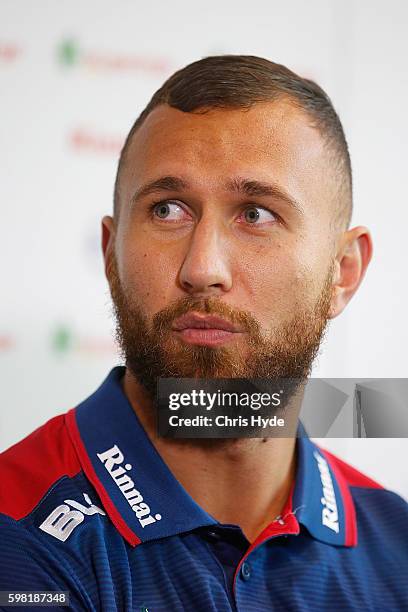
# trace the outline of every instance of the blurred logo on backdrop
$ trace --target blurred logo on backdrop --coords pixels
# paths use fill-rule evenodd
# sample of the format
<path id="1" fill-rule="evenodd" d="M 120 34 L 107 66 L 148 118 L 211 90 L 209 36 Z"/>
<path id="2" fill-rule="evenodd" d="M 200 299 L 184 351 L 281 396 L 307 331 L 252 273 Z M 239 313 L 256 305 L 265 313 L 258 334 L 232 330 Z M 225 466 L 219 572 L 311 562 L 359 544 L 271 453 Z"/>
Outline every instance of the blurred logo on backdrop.
<path id="1" fill-rule="evenodd" d="M 125 136 L 121 136 L 99 132 L 92 128 L 82 126 L 72 129 L 68 135 L 69 146 L 76 152 L 87 152 L 93 154 L 109 155 L 116 157 L 119 155 L 125 139 Z"/>
<path id="2" fill-rule="evenodd" d="M 64 323 L 59 323 L 51 331 L 50 342 L 52 352 L 56 355 L 64 355 L 78 353 L 87 355 L 104 356 L 116 356 L 116 348 L 113 339 L 108 337 L 93 335 L 84 335 L 78 332 L 71 326 Z"/>
<path id="3" fill-rule="evenodd" d="M 70 325 L 62 323 L 53 326 L 48 334 L 48 338 L 44 337 L 43 339 L 47 344 L 53 355 L 84 354 L 82 355 L 101 357 L 112 356 L 116 356 L 117 352 L 113 337 L 98 335 L 85 335 L 77 331 Z M 9 352 L 22 347 L 26 340 L 28 346 L 30 342 L 30 338 L 18 341 L 16 337 L 6 333 L 0 333 L 0 354 Z"/>
<path id="4" fill-rule="evenodd" d="M 22 48 L 15 43 L 3 41 L 0 41 L 0 63 L 11 63 L 15 61 L 22 53 Z"/>
<path id="5" fill-rule="evenodd" d="M 138 72 L 149 73 L 160 76 L 169 73 L 172 69 L 172 63 L 165 57 L 145 55 L 135 53 L 118 51 L 89 49 L 85 47 L 75 38 L 65 38 L 58 44 L 56 56 L 59 65 L 65 68 L 79 67 L 93 71 L 128 72 Z"/>
<path id="6" fill-rule="evenodd" d="M 0 352 L 11 350 L 15 345 L 15 341 L 13 337 L 9 334 L 5 333 L 0 333 Z"/>

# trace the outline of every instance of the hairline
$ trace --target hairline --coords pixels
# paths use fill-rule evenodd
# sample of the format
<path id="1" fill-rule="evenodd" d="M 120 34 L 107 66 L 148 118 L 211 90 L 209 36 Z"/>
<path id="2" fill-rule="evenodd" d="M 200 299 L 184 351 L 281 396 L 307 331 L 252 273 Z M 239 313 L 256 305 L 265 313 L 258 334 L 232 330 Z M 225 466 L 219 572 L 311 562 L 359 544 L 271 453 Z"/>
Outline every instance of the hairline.
<path id="1" fill-rule="evenodd" d="M 338 184 L 337 194 L 339 199 L 344 201 L 343 205 L 338 205 L 333 213 L 335 227 L 349 228 L 352 212 L 352 195 L 351 174 L 344 166 L 344 157 L 339 151 L 339 146 L 329 136 L 326 131 L 321 128 L 312 112 L 308 109 L 290 92 L 278 91 L 269 98 L 259 99 L 246 104 L 204 105 L 196 107 L 190 111 L 184 111 L 172 105 L 165 98 L 151 107 L 147 106 L 137 118 L 127 136 L 119 157 L 114 189 L 114 206 L 113 217 L 117 222 L 119 219 L 121 206 L 120 197 L 120 183 L 129 150 L 134 137 L 145 121 L 153 111 L 161 106 L 165 106 L 194 114 L 204 114 L 208 112 L 220 110 L 248 110 L 258 104 L 278 102 L 284 100 L 288 101 L 311 120 L 311 127 L 317 130 L 323 141 L 326 154 L 332 158 L 327 162 L 333 169 L 333 178 Z M 336 179 L 334 175 L 340 173 L 344 176 Z M 343 167 L 335 169 L 335 165 Z M 346 181 L 346 189 L 343 188 Z"/>

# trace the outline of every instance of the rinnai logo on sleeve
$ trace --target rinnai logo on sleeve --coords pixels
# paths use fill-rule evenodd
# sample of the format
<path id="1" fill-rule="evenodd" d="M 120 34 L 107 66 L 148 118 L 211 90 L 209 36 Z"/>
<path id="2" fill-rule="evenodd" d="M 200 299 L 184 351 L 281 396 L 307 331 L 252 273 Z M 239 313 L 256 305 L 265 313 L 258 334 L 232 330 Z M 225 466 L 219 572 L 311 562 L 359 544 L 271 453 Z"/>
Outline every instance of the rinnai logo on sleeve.
<path id="1" fill-rule="evenodd" d="M 323 497 L 320 499 L 323 506 L 322 513 L 322 524 L 336 532 L 339 533 L 338 511 L 333 483 L 327 461 L 318 453 L 315 450 L 314 455 L 316 460 L 320 474 L 323 490 Z"/>
<path id="2" fill-rule="evenodd" d="M 92 503 L 88 494 L 83 493 L 85 500 L 89 505 L 85 506 L 77 501 L 68 499 L 64 500 L 64 503 L 55 508 L 52 512 L 43 522 L 39 527 L 43 531 L 51 535 L 61 541 L 66 541 L 76 527 L 83 522 L 85 515 L 92 515 L 96 514 L 105 515 L 105 512 Z M 70 506 L 75 509 L 73 511 Z"/>
<path id="3" fill-rule="evenodd" d="M 132 470 L 132 465 L 128 463 L 123 464 L 125 460 L 123 454 L 116 444 L 113 447 L 101 453 L 97 453 L 98 457 L 103 464 L 115 483 L 119 488 L 134 512 L 140 524 L 143 528 L 158 521 L 163 517 L 159 514 L 152 515 L 149 505 L 145 503 L 142 494 L 136 489 L 133 481 L 126 472 Z"/>

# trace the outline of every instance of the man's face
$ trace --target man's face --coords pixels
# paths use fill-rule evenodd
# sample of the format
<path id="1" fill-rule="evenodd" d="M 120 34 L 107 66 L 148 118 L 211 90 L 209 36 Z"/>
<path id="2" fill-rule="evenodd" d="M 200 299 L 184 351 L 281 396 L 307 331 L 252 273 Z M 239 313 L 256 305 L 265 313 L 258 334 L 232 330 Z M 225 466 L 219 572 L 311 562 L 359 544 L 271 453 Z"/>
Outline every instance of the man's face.
<path id="1" fill-rule="evenodd" d="M 303 377 L 308 374 L 329 316 L 334 249 L 334 182 L 323 140 L 306 115 L 287 101 L 255 104 L 250 110 L 234 109 L 211 110 L 206 113 L 185 113 L 165 105 L 153 110 L 133 137 L 121 178 L 121 207 L 118 224 L 103 222 L 111 240 L 105 252 L 108 275 L 118 323 L 118 336 L 129 368 L 149 391 L 154 391 L 156 377 Z M 220 331 L 215 320 L 203 318 L 216 314 L 232 325 L 232 330 Z M 192 320 L 176 320 L 185 313 L 195 314 Z M 144 189 L 147 185 L 160 180 L 153 190 Z M 213 329 L 195 329 L 203 324 Z"/>

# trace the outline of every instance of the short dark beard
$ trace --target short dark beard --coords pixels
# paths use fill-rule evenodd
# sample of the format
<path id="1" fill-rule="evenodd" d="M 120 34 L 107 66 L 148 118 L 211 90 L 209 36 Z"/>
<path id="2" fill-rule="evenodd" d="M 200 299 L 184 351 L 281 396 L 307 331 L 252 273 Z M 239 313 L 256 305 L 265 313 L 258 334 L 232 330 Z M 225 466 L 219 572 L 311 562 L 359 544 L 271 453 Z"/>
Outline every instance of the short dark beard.
<path id="1" fill-rule="evenodd" d="M 197 299 L 187 296 L 176 301 L 154 315 L 150 325 L 137 299 L 126 294 L 120 281 L 116 260 L 114 255 L 108 264 L 108 275 L 116 322 L 116 338 L 127 367 L 139 383 L 146 389 L 153 400 L 156 394 L 157 379 L 170 377 L 181 378 L 262 378 L 266 379 L 289 378 L 304 381 L 310 374 L 313 362 L 317 354 L 327 325 L 332 291 L 332 266 L 318 298 L 313 306 L 305 307 L 298 305 L 292 316 L 273 333 L 273 337 L 266 338 L 262 335 L 260 325 L 256 319 L 246 311 L 233 309 L 218 298 Z M 226 346 L 214 347 L 185 344 L 177 340 L 171 332 L 171 325 L 175 319 L 192 310 L 199 312 L 216 314 L 243 327 L 247 334 L 246 351 Z"/>

